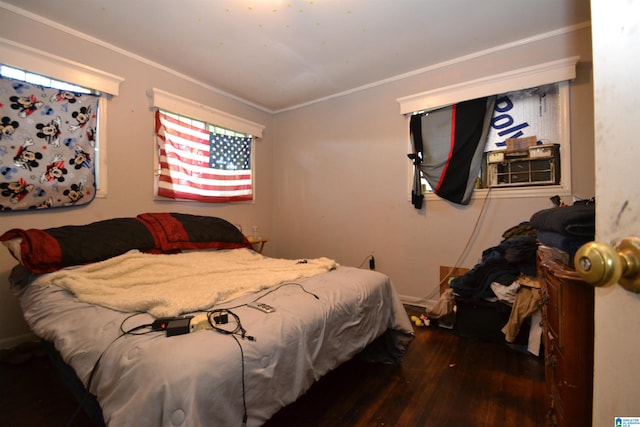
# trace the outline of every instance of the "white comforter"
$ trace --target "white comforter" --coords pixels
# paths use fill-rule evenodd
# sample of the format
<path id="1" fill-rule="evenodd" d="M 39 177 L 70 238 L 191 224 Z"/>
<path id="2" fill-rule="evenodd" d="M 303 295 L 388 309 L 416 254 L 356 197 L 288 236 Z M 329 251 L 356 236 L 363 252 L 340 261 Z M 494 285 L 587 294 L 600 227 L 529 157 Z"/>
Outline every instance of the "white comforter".
<path id="1" fill-rule="evenodd" d="M 234 307 L 268 293 L 261 301 L 275 307 L 275 312 L 267 314 L 245 306 L 232 309 L 239 317 L 248 334 L 255 337 L 255 341 L 238 339 L 210 330 L 169 337 L 162 332 L 139 335 L 126 335 L 119 338 L 121 325 L 125 330 L 154 320 L 148 313 L 126 319 L 130 314 L 80 301 L 60 286 L 28 286 L 17 292 L 27 321 L 36 335 L 52 343 L 86 386 L 93 366 L 102 354 L 102 358 L 91 385 L 91 392 L 98 397 L 107 426 L 242 426 L 243 408 L 242 374 L 244 369 L 245 392 L 249 426 L 260 426 L 282 407 L 294 401 L 323 375 L 360 352 L 375 339 L 384 335 L 379 347 L 368 347 L 367 355 L 384 362 L 399 361 L 413 337 L 412 326 L 388 277 L 375 271 L 339 266 L 334 270 L 298 281 L 304 286 L 288 285 L 245 295 L 227 303 L 225 307 Z M 45 282 L 49 274 L 38 279 Z"/>
<path id="2" fill-rule="evenodd" d="M 96 304 L 126 312 L 147 312 L 157 317 L 168 317 L 206 309 L 249 292 L 255 292 L 288 281 L 294 281 L 332 270 L 337 267 L 335 261 L 325 258 L 297 260 L 270 258 L 248 249 L 236 249 L 216 251 L 200 251 L 175 254 L 149 254 L 133 251 L 99 262 L 75 268 L 67 268 L 42 276 L 34 281 L 33 285 L 40 286 L 52 284 L 70 290 L 80 301 Z"/>

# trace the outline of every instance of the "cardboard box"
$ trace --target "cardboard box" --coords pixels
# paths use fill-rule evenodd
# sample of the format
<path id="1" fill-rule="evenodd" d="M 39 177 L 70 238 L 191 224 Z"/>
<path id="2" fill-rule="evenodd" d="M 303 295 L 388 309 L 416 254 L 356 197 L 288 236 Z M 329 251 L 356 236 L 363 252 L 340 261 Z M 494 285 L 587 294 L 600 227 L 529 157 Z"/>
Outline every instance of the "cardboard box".
<path id="1" fill-rule="evenodd" d="M 468 268 L 457 267 L 455 268 L 451 266 L 439 266 L 440 282 L 440 295 L 442 295 L 445 290 L 449 288 L 449 281 L 453 278 L 461 276 L 469 272 Z"/>
<path id="2" fill-rule="evenodd" d="M 506 140 L 506 151 L 513 151 L 528 150 L 529 147 L 536 145 L 537 141 L 537 136 L 529 136 L 531 137 L 515 138 L 510 138 Z"/>

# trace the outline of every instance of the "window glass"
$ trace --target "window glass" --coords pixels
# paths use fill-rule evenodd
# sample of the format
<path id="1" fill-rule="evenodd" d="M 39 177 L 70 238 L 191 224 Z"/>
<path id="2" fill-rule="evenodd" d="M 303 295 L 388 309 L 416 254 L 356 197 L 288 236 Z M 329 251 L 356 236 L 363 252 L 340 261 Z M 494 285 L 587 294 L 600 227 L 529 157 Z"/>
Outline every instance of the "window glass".
<path id="1" fill-rule="evenodd" d="M 503 150 L 507 148 L 507 139 L 531 137 L 543 144 L 547 143 L 551 144 L 560 142 L 560 123 L 558 119 L 560 112 L 559 93 L 558 84 L 553 84 L 502 94 L 497 97 L 485 151 Z"/>
<path id="2" fill-rule="evenodd" d="M 33 73 L 4 65 L 0 65 L 0 76 L 12 78 L 16 80 L 20 80 L 37 85 L 42 86 L 55 88 L 61 90 L 65 90 L 80 93 L 84 93 L 99 94 L 99 92 L 90 89 L 54 79 L 38 74 Z"/>

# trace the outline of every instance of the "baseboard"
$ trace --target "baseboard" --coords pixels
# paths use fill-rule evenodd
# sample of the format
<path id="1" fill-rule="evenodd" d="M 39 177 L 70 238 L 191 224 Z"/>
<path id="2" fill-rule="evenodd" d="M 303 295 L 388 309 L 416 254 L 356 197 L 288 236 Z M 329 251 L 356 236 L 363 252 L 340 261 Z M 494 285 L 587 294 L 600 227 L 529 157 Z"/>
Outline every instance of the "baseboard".
<path id="1" fill-rule="evenodd" d="M 400 298 L 403 304 L 411 305 L 426 308 L 435 306 L 438 302 L 438 300 L 430 300 L 423 298 L 404 295 L 400 295 Z"/>
<path id="2" fill-rule="evenodd" d="M 37 336 L 31 332 L 29 332 L 24 334 L 8 338 L 0 339 L 0 349 L 10 349 L 15 347 L 22 343 L 34 341 L 38 340 Z"/>

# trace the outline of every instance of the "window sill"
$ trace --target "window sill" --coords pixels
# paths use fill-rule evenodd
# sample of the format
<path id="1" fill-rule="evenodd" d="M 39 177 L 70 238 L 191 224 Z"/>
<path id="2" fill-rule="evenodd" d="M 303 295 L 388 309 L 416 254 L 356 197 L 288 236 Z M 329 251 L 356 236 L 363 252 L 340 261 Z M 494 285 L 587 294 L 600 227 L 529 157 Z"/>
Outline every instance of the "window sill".
<path id="1" fill-rule="evenodd" d="M 564 198 L 569 198 L 573 196 L 571 190 L 562 185 L 548 185 L 544 186 L 534 186 L 499 188 L 499 187 L 475 189 L 471 199 L 477 199 L 484 200 L 490 192 L 489 197 L 493 199 L 515 199 L 519 198 L 550 197 L 557 195 Z M 430 201 L 447 201 L 432 192 L 424 193 L 425 200 Z"/>

